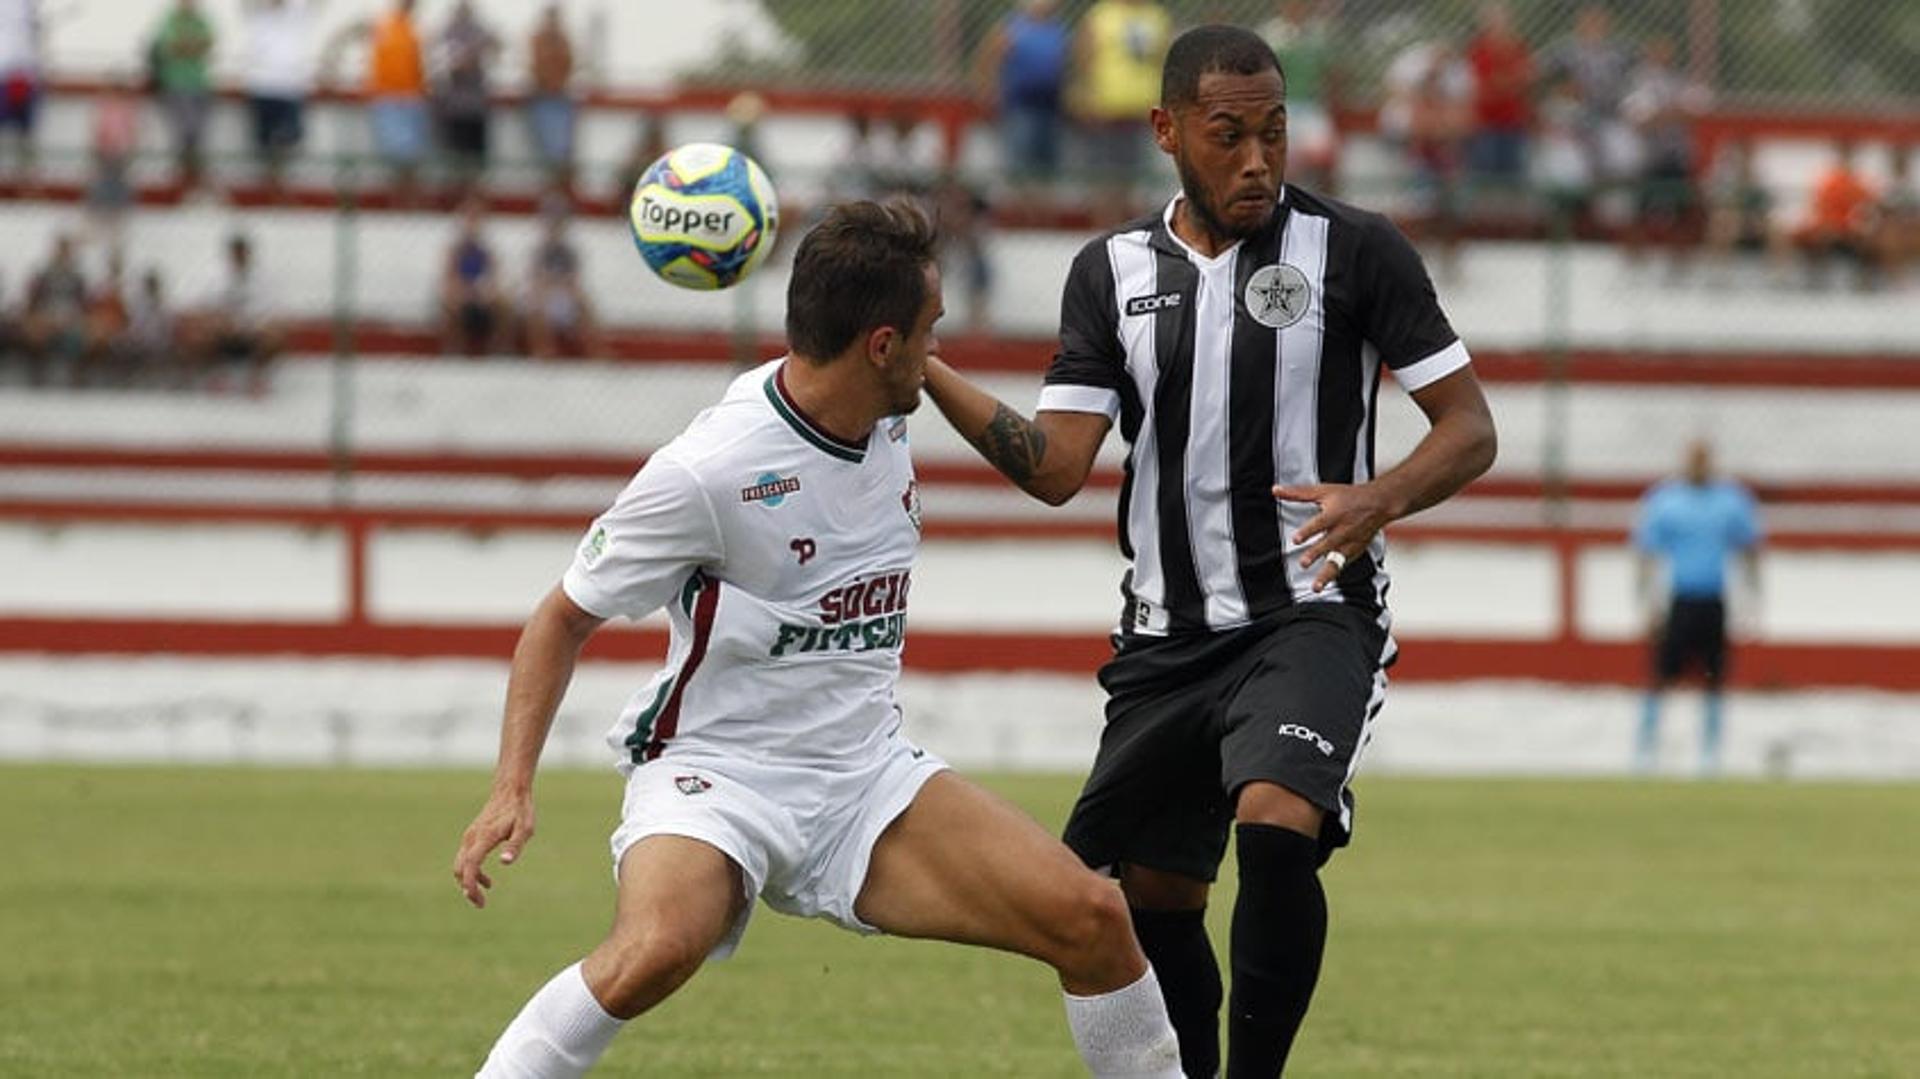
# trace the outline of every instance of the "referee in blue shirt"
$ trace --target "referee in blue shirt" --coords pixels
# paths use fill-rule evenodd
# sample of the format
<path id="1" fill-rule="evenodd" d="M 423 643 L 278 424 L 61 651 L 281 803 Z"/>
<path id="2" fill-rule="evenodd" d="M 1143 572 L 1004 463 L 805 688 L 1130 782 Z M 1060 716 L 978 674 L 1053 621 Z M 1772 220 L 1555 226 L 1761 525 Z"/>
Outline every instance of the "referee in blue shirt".
<path id="1" fill-rule="evenodd" d="M 1709 773 L 1718 769 L 1722 724 L 1722 694 L 1727 648 L 1726 615 L 1727 563 L 1736 554 L 1743 564 L 1751 598 L 1759 595 L 1758 554 L 1761 536 L 1753 495 L 1735 480 L 1714 477 L 1711 448 L 1699 440 L 1688 447 L 1685 477 L 1661 482 L 1645 495 L 1632 539 L 1638 553 L 1638 591 L 1648 605 L 1654 657 L 1653 679 L 1645 698 L 1636 747 L 1636 765 L 1643 771 L 1651 769 L 1655 761 L 1662 692 L 1668 683 L 1697 664 L 1706 682 L 1702 737 L 1702 770 Z M 1657 608 L 1657 562 L 1667 563 L 1670 600 L 1663 617 Z"/>

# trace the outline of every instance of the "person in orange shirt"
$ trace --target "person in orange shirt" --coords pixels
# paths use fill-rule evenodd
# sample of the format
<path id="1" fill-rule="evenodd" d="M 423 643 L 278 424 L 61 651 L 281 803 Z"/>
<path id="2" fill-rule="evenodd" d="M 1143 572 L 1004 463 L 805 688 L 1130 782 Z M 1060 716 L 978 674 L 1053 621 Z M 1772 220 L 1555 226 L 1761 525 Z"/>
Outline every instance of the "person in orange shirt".
<path id="1" fill-rule="evenodd" d="M 1806 253 L 1811 281 L 1824 284 L 1827 266 L 1837 255 L 1857 264 L 1862 287 L 1872 286 L 1878 269 L 1874 242 L 1877 196 L 1860 175 L 1855 164 L 1855 146 L 1849 139 L 1836 139 L 1834 162 L 1816 180 L 1805 219 L 1786 233 L 1784 243 L 1775 244 L 1776 262 L 1784 272 L 1784 263 L 1795 250 Z"/>
<path id="2" fill-rule="evenodd" d="M 396 198 L 410 202 L 416 172 L 426 155 L 429 144 L 425 67 L 414 17 L 415 0 L 394 0 L 393 6 L 377 19 L 361 21 L 345 28 L 329 45 L 330 54 L 349 41 L 365 40 L 368 44 L 368 64 L 365 88 L 371 134 L 376 154 L 395 171 Z"/>

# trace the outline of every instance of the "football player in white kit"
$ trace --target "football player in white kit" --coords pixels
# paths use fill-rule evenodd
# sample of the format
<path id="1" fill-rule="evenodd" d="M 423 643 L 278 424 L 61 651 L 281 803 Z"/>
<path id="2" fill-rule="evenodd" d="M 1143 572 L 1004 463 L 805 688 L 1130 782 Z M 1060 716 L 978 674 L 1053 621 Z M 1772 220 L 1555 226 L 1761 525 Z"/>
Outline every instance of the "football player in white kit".
<path id="1" fill-rule="evenodd" d="M 977 944 L 1033 956 L 1058 970 L 1075 1045 L 1094 1076 L 1179 1077 L 1178 1050 L 1156 980 L 1133 936 L 1123 896 L 1033 821 L 904 739 L 895 696 L 920 516 L 903 417 L 917 407 L 941 299 L 932 225 L 912 204 L 858 202 L 836 208 L 800 242 L 788 294 L 789 356 L 750 371 L 649 461 L 584 537 L 569 570 L 531 617 L 514 652 L 493 791 L 462 839 L 453 872 L 470 903 L 482 907 L 492 882 L 482 863 L 497 848 L 510 865 L 533 836 L 536 763 L 583 643 L 608 617 L 640 618 L 665 605 L 672 623 L 666 668 L 631 700 L 611 735 L 627 777 L 621 820 L 611 839 L 617 883 L 616 920 L 604 942 L 543 986 L 505 1029 L 482 1066 L 480 1076 L 581 1076 L 625 1023 L 667 998 L 710 957 L 723 958 L 738 944 L 756 895 L 780 912 L 823 917 L 854 930 Z"/>

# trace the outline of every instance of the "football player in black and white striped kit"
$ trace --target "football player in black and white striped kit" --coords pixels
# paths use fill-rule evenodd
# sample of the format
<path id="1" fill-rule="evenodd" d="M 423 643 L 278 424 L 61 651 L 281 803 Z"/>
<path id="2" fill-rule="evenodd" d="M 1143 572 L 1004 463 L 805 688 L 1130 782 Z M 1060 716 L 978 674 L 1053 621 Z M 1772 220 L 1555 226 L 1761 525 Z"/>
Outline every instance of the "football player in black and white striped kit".
<path id="1" fill-rule="evenodd" d="M 1101 671 L 1108 717 L 1092 772 L 1066 828 L 1065 840 L 1087 863 L 1118 875 L 1169 1003 L 1189 1077 L 1218 1074 L 1221 980 L 1201 918 L 1231 830 L 1235 831 L 1240 884 L 1232 920 L 1228 1077 L 1276 1076 L 1282 1070 L 1318 976 L 1328 920 L 1318 869 L 1353 832 L 1352 778 L 1384 696 L 1386 666 L 1392 662 L 1383 525 L 1446 499 L 1488 468 L 1495 454 L 1495 428 L 1464 346 L 1447 322 L 1418 254 L 1385 217 L 1285 185 L 1285 79 L 1271 48 L 1248 30 L 1208 25 L 1185 33 L 1168 51 L 1152 137 L 1175 161 L 1183 189 L 1160 211 L 1085 245 L 1073 263 L 1064 291 L 1059 348 L 1030 421 L 934 360 L 927 389 L 949 419 L 996 468 L 1037 498 L 1058 505 L 1083 487 L 1107 430 L 1117 422 L 1129 447 L 1117 529 L 1128 569 L 1114 657 Z M 1404 462 L 1377 472 L 1373 452 L 1379 379 L 1389 371 L 1428 418 L 1431 428 Z"/>

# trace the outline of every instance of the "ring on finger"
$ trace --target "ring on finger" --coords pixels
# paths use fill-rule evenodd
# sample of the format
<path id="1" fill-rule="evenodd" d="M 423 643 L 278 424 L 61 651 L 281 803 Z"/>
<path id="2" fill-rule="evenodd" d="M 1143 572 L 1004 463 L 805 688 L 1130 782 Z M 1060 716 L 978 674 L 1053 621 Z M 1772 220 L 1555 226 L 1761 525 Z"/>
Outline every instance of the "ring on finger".
<path id="1" fill-rule="evenodd" d="M 1343 571 L 1346 567 L 1348 560 L 1346 556 L 1341 552 L 1337 550 L 1330 550 L 1326 556 L 1326 560 L 1332 564 L 1337 571 Z"/>

